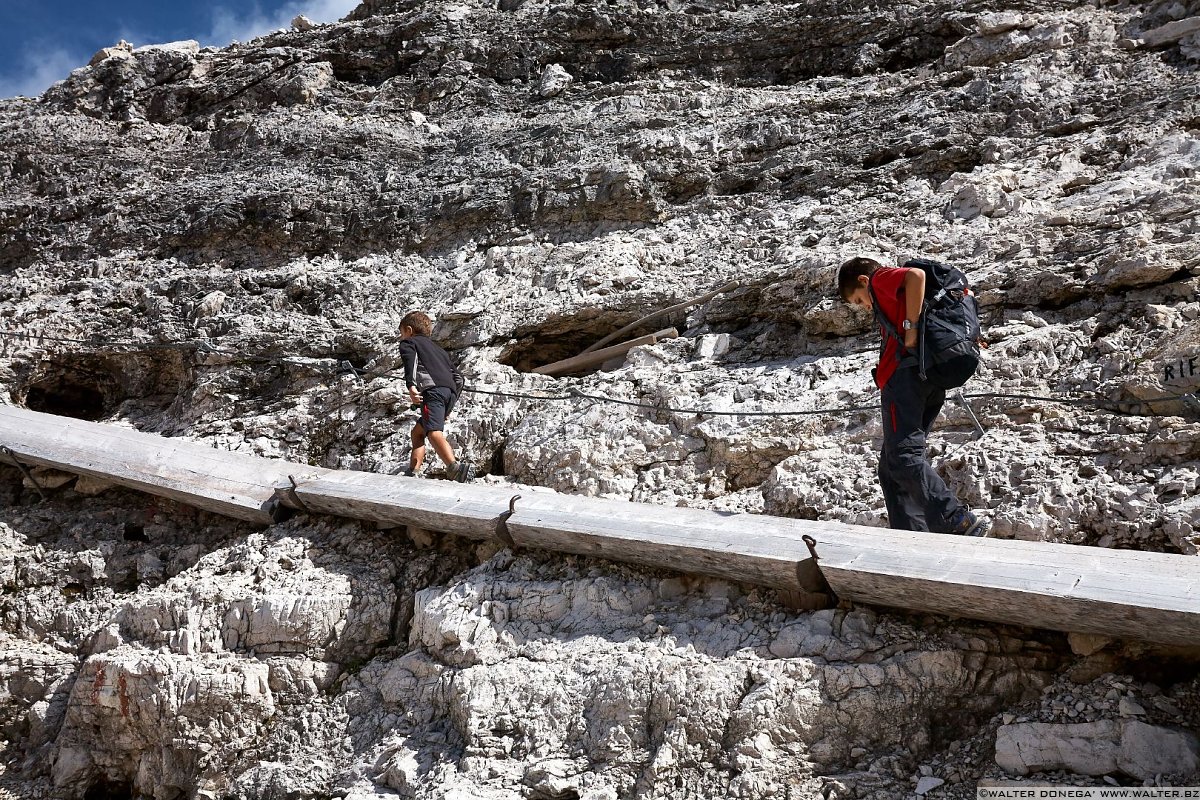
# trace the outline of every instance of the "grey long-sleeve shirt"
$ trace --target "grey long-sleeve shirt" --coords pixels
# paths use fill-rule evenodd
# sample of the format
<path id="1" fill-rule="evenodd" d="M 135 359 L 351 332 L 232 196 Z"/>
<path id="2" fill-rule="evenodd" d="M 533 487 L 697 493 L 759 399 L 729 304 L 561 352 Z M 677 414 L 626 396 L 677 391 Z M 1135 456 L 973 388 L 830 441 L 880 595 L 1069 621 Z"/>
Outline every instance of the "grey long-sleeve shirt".
<path id="1" fill-rule="evenodd" d="M 406 386 L 421 391 L 436 387 L 442 387 L 452 390 L 456 396 L 461 393 L 464 383 L 464 378 L 453 364 L 445 351 L 426 336 L 415 335 L 400 342 L 399 352 L 403 363 Z"/>

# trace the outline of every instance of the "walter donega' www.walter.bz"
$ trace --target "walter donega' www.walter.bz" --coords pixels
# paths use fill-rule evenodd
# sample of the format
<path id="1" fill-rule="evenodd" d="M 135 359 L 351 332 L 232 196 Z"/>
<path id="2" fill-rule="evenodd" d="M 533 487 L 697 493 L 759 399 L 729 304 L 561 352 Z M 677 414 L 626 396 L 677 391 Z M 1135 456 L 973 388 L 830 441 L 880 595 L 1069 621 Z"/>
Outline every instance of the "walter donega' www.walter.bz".
<path id="1" fill-rule="evenodd" d="M 1126 800 L 1200 800 L 1200 787 L 1151 788 L 1141 787 L 1087 787 L 1055 788 L 1048 787 L 1030 788 L 977 788 L 977 800 L 1025 800 L 1031 798 L 1038 800 L 1053 800 L 1060 798 L 1099 800 L 1106 798 Z"/>

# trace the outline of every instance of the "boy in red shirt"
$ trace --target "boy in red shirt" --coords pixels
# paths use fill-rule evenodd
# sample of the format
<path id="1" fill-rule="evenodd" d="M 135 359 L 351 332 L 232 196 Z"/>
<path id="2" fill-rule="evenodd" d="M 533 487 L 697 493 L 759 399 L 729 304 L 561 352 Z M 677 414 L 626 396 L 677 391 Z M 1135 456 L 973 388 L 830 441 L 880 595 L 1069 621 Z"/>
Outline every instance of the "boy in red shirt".
<path id="1" fill-rule="evenodd" d="M 881 324 L 883 347 L 878 366 L 873 371 L 876 384 L 880 389 L 884 437 L 878 472 L 891 528 L 985 537 L 986 524 L 957 500 L 926 458 L 926 437 L 944 402 L 946 392 L 921 380 L 916 362 L 917 326 L 924 304 L 926 277 L 922 268 L 888 267 L 868 258 L 855 258 L 841 265 L 838 275 L 838 291 L 843 300 L 882 315 L 903 337 L 903 343 L 888 335 Z"/>

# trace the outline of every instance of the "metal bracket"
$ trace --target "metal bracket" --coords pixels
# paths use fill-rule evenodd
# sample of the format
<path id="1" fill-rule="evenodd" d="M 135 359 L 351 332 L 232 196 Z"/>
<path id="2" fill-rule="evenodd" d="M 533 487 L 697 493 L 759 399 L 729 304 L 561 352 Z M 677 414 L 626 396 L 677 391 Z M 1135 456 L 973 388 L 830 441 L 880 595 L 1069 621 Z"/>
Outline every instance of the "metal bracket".
<path id="1" fill-rule="evenodd" d="M 287 494 L 289 499 L 299 508 L 307 514 L 311 514 L 311 511 L 299 497 L 296 492 L 298 485 L 295 479 L 291 474 L 287 476 L 291 486 L 284 489 Z"/>
<path id="2" fill-rule="evenodd" d="M 835 596 L 820 569 L 816 538 L 806 534 L 801 537 L 811 556 L 811 561 L 797 561 L 796 568 L 797 589 L 784 589 L 780 596 L 786 606 L 795 610 L 809 611 L 833 607 L 835 603 Z"/>
<path id="3" fill-rule="evenodd" d="M 44 502 L 47 498 L 45 493 L 32 474 L 26 466 L 19 460 L 14 452 L 7 446 L 0 446 L 0 452 L 7 456 L 11 463 L 19 469 L 23 475 L 30 483 L 39 495 L 40 501 Z"/>
<path id="4" fill-rule="evenodd" d="M 510 548 L 515 549 L 517 546 L 507 526 L 507 521 L 515 512 L 515 504 L 517 500 L 521 499 L 521 495 L 515 495 L 510 500 L 508 510 L 500 514 L 497 520 L 496 527 L 496 536 Z"/>
<path id="5" fill-rule="evenodd" d="M 811 535 L 807 535 L 802 536 L 802 540 L 806 545 L 814 561 L 818 561 L 819 557 L 816 550 L 816 540 Z"/>
<path id="6" fill-rule="evenodd" d="M 966 410 L 976 431 L 975 439 L 978 440 L 985 436 L 986 432 L 964 395 L 961 389 L 954 394 L 954 399 L 960 406 Z"/>

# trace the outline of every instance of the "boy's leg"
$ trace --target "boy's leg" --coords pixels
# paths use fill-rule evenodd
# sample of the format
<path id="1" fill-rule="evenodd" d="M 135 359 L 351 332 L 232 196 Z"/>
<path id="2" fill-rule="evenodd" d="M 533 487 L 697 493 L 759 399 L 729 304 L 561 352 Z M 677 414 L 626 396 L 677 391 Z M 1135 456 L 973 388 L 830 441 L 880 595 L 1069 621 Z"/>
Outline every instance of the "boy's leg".
<path id="1" fill-rule="evenodd" d="M 460 465 L 456 460 L 455 455 L 444 435 L 443 429 L 448 408 L 452 405 L 453 395 L 450 389 L 439 387 L 427 390 L 423 393 L 422 424 L 427 433 L 427 437 L 438 455 L 447 466 L 448 475 L 451 479 L 461 481 L 469 480 L 473 475 L 473 470 L 467 465 Z"/>
<path id="2" fill-rule="evenodd" d="M 949 531 L 949 519 L 961 506 L 941 477 L 933 470 L 926 456 L 926 438 L 928 430 L 944 402 L 944 392 L 921 382 L 914 366 L 897 369 L 882 392 L 884 440 L 882 457 L 886 460 L 887 473 L 898 487 L 901 502 L 905 505 L 913 530 Z"/>
<path id="3" fill-rule="evenodd" d="M 425 449 L 426 433 L 424 428 L 419 421 L 414 426 L 411 436 L 412 448 L 411 452 L 409 472 L 415 475 L 420 469 L 423 464 L 425 456 Z"/>
<path id="4" fill-rule="evenodd" d="M 447 466 L 454 464 L 456 461 L 455 455 L 444 434 L 442 431 L 431 431 L 428 435 L 428 440 L 437 454 Z"/>
<path id="5" fill-rule="evenodd" d="M 967 535 L 979 536 L 987 534 L 974 532 L 974 516 L 969 513 L 967 508 L 953 493 L 936 472 L 931 473 L 939 479 L 940 485 L 945 487 L 945 498 L 949 498 L 944 505 L 939 500 L 938 509 L 945 509 L 944 514 L 941 518 L 929 517 L 930 530 L 940 533 L 963 533 L 961 519 L 965 512 L 973 529 Z M 945 390 L 931 388 L 926 399 L 926 406 L 923 418 L 923 427 L 927 435 L 944 405 L 945 399 Z M 960 526 L 956 530 L 956 521 Z"/>

